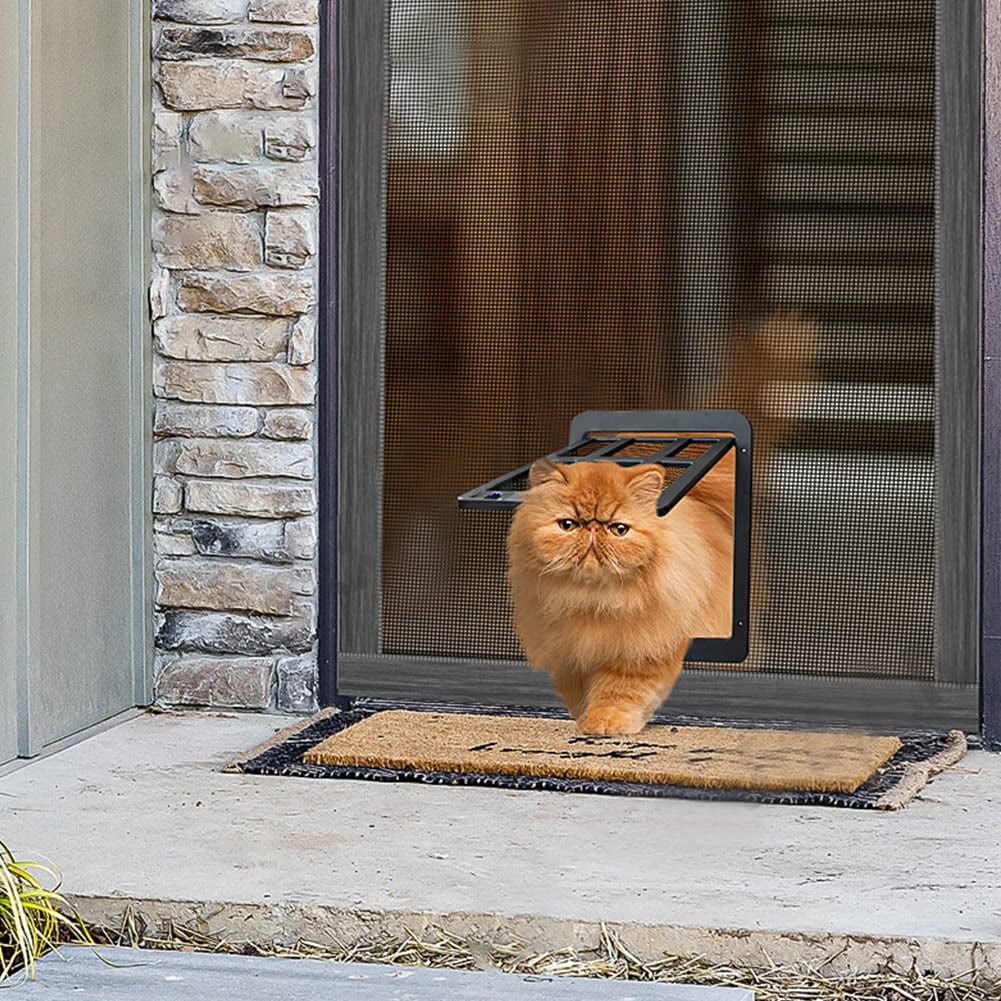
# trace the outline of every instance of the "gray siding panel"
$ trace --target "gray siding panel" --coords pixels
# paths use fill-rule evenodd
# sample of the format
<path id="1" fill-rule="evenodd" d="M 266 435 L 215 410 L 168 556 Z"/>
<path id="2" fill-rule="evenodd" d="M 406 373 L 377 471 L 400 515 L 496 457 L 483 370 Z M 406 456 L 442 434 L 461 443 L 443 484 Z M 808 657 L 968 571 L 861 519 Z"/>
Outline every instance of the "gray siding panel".
<path id="1" fill-rule="evenodd" d="M 17 497 L 15 472 L 17 464 L 18 354 L 18 291 L 17 287 L 18 237 L 18 97 L 17 76 L 19 68 L 18 0 L 0 0 L 0 764 L 17 754 L 18 693 L 17 684 Z"/>
<path id="2" fill-rule="evenodd" d="M 0 239 L 5 240 L 0 269 L 0 425 L 0 481 L 0 574 L 0 760 L 38 753 L 43 747 L 118 713 L 144 696 L 148 623 L 144 571 L 148 479 L 145 468 L 146 326 L 145 191 L 148 185 L 148 12 L 142 0 L 92 0 L 84 5 L 0 0 L 4 85 L 0 89 Z"/>

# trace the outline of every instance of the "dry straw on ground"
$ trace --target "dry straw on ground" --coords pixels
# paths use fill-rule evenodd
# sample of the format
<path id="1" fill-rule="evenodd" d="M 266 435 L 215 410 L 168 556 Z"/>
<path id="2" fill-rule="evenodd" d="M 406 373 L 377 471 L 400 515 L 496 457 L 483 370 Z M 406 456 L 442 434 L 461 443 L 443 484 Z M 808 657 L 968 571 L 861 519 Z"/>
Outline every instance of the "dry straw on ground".
<path id="1" fill-rule="evenodd" d="M 589 950 L 563 949 L 534 954 L 514 939 L 500 942 L 463 941 L 438 930 L 352 945 L 341 943 L 334 929 L 324 929 L 325 942 L 300 941 L 289 947 L 223 939 L 173 922 L 155 932 L 148 929 L 142 918 L 128 909 L 119 928 L 98 930 L 102 942 L 156 949 L 174 949 L 443 968 L 465 970 L 490 969 L 523 974 L 639 980 L 748 988 L 758 1001 L 998 1001 L 1001 997 L 1001 981 L 985 982 L 974 969 L 963 977 L 945 978 L 918 971 L 886 971 L 863 975 L 833 976 L 818 968 L 770 965 L 761 969 L 713 964 L 698 957 L 667 956 L 647 963 L 630 954 L 610 929 L 603 928 L 599 941 Z"/>

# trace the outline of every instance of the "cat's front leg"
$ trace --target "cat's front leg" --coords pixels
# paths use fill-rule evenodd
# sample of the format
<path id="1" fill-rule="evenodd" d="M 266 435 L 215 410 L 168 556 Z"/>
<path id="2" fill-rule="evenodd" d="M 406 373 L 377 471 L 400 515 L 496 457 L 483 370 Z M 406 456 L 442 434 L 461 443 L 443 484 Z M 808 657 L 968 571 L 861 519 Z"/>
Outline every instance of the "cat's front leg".
<path id="1" fill-rule="evenodd" d="M 612 665 L 595 671 L 588 689 L 583 714 L 578 717 L 578 730 L 583 733 L 603 735 L 628 735 L 640 732 L 663 701 L 669 694 L 683 666 L 683 654 L 658 663 L 637 665 Z"/>

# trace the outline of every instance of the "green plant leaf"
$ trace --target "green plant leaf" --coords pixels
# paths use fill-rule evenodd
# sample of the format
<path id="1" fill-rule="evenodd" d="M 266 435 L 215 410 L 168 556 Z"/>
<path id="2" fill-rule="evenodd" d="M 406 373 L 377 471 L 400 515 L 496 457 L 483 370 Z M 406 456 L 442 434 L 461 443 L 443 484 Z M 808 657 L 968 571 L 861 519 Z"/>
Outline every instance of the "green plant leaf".
<path id="1" fill-rule="evenodd" d="M 93 945 L 93 939 L 79 915 L 59 892 L 62 877 L 54 865 L 36 860 L 19 860 L 4 842 L 0 841 L 0 981 L 15 977 L 34 979 L 36 960 L 65 940 Z"/>

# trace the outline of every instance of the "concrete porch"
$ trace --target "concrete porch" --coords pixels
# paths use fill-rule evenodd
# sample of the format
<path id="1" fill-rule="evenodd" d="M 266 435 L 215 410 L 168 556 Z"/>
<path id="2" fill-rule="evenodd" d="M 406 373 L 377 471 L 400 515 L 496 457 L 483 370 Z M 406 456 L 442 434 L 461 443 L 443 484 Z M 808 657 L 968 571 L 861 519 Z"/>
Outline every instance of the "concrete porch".
<path id="1" fill-rule="evenodd" d="M 2 838 L 18 852 L 45 854 L 63 870 L 65 888 L 91 923 L 116 924 L 129 903 L 154 926 L 169 918 L 242 941 L 319 939 L 332 930 L 342 943 L 436 926 L 467 939 L 522 939 L 530 948 L 589 947 L 607 923 L 632 952 L 651 959 L 665 951 L 733 963 L 829 962 L 831 972 L 917 964 L 948 976 L 974 969 L 1001 978 L 1001 756 L 974 751 L 900 814 L 833 809 L 608 797 L 232 775 L 219 772 L 229 757 L 260 742 L 286 723 L 280 716 L 184 714 L 143 715 L 1 777 Z"/>

